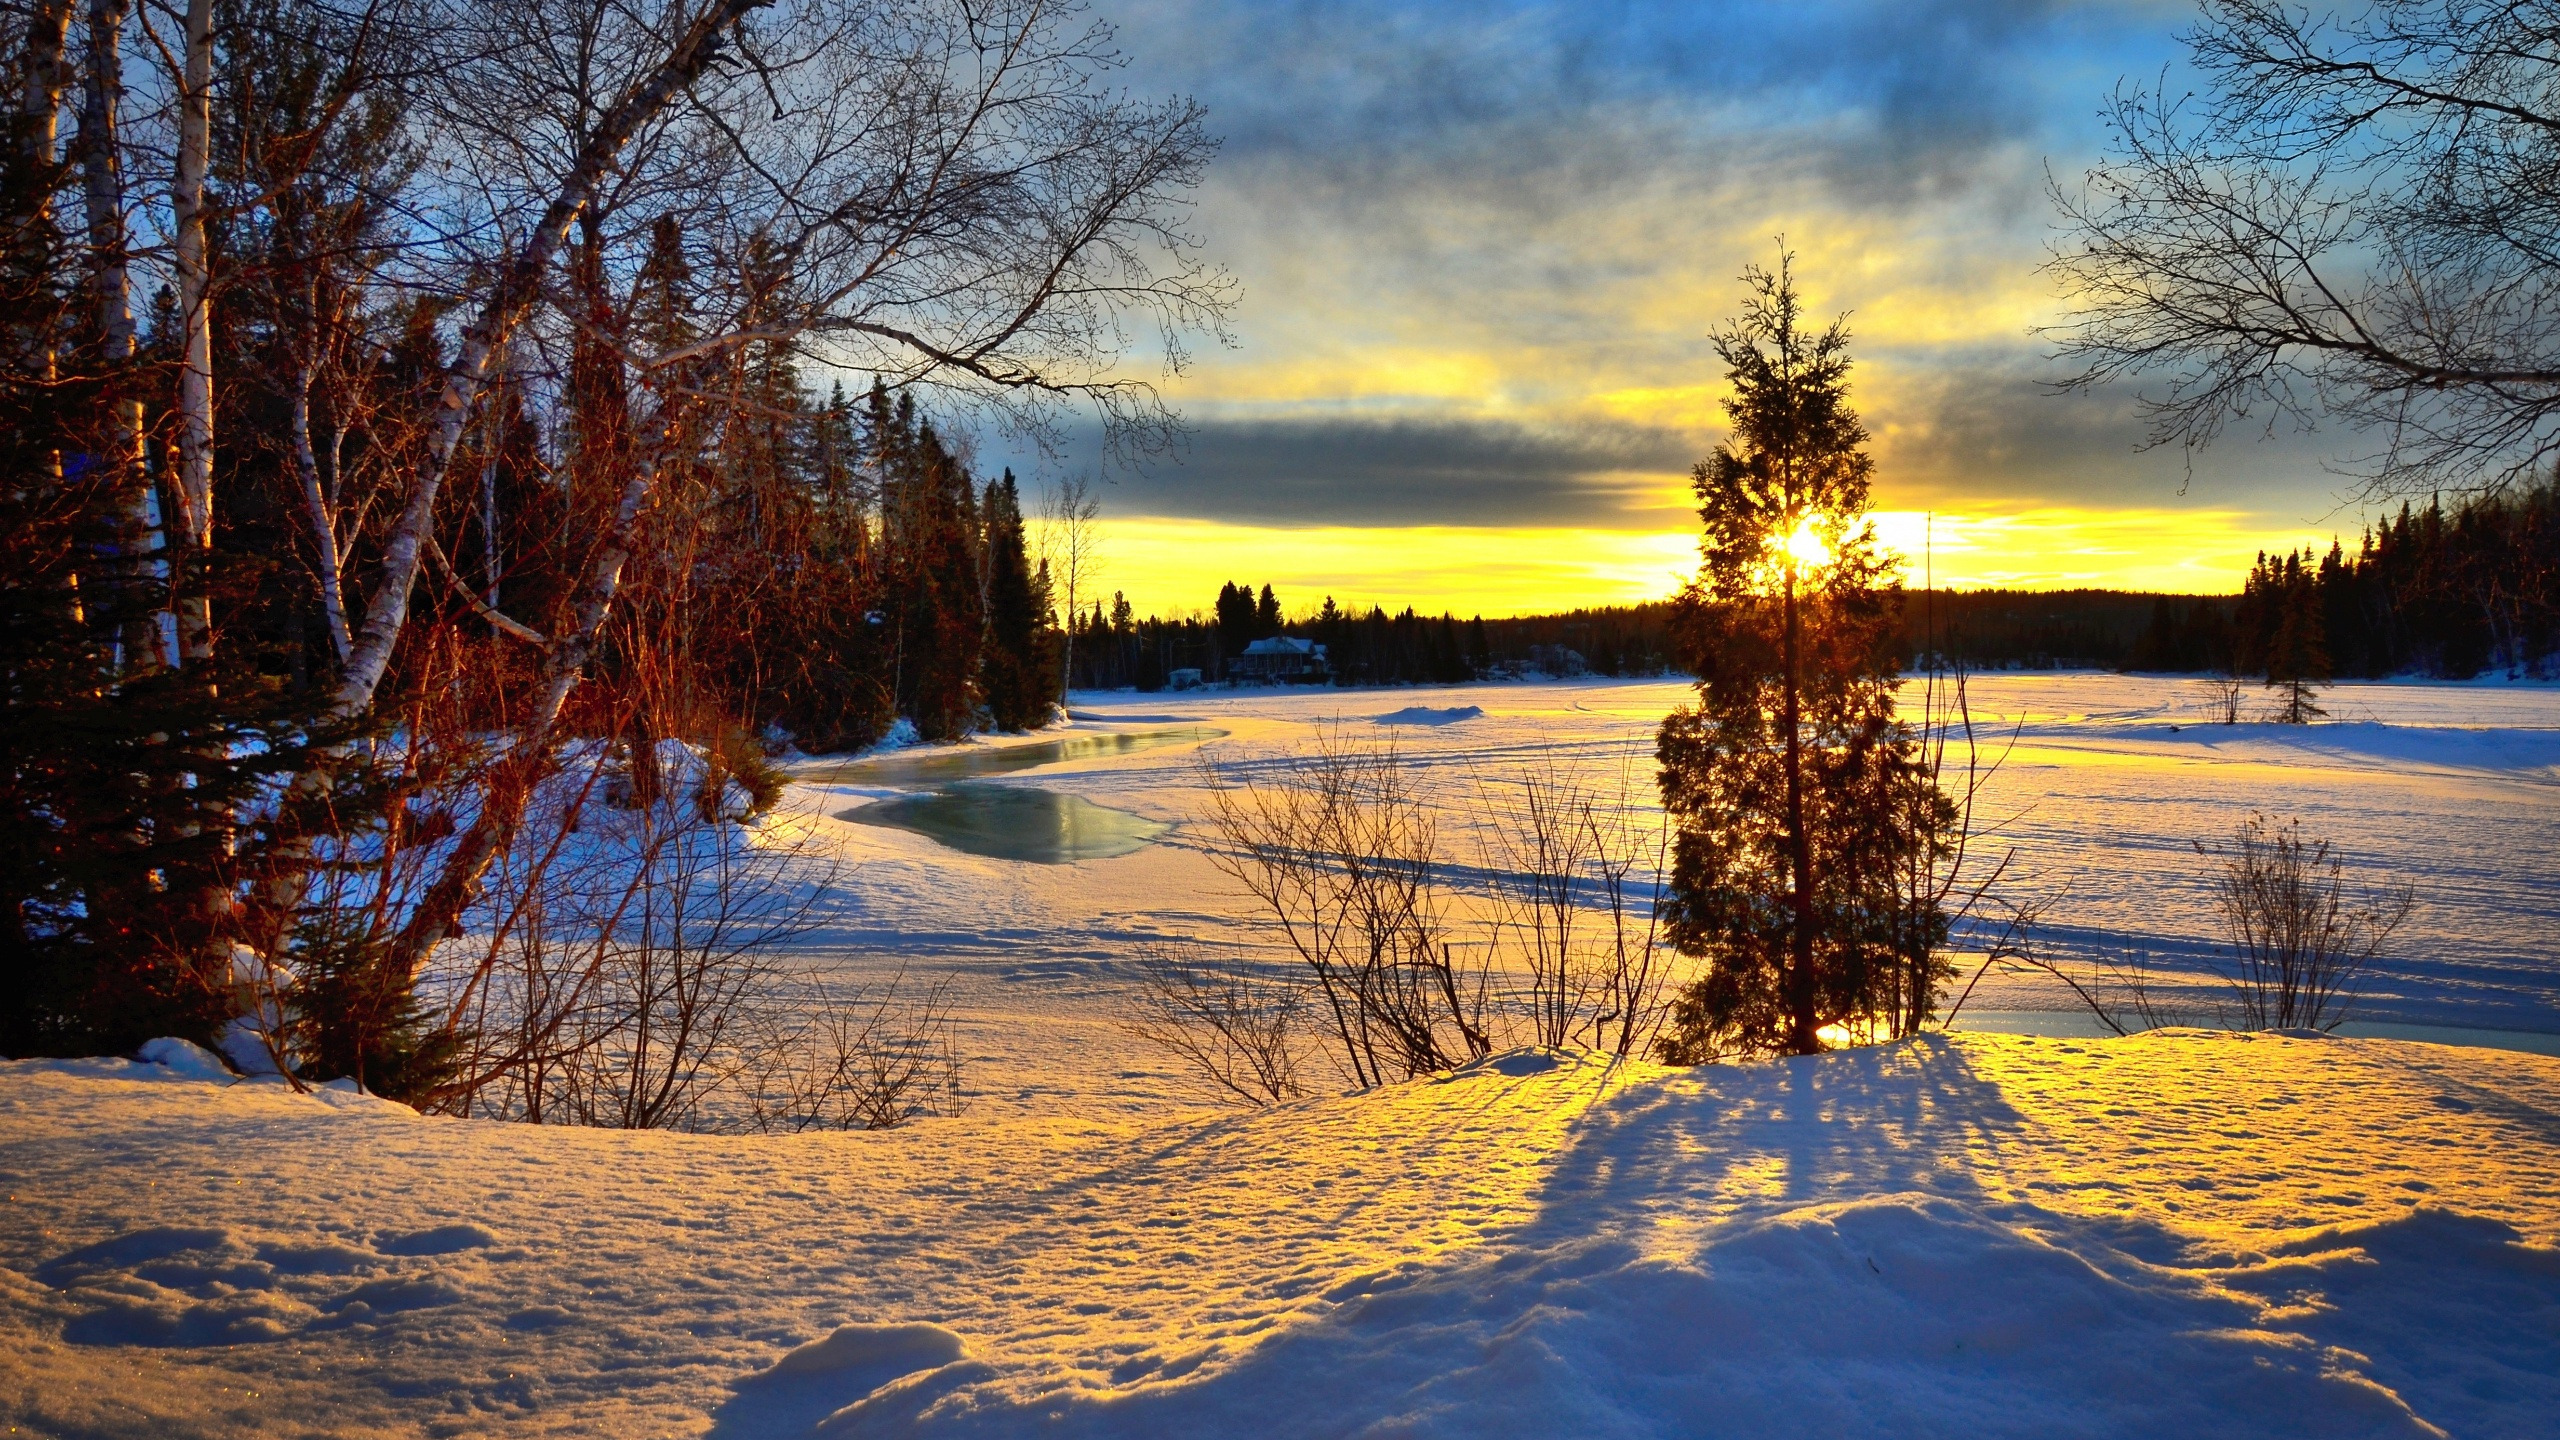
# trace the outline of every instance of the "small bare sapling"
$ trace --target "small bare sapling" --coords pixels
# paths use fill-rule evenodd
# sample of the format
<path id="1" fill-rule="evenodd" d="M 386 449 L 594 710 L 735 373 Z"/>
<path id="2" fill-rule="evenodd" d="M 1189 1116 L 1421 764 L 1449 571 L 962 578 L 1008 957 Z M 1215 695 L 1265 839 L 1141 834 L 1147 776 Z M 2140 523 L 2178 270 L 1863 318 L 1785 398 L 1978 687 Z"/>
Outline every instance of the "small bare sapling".
<path id="1" fill-rule="evenodd" d="M 1135 1014 L 1125 1023 L 1131 1032 L 1173 1054 L 1198 1083 L 1223 1100 L 1259 1107 L 1295 1100 L 1305 1093 L 1298 1074 L 1298 1049 L 1309 1000 L 1305 983 L 1260 974 L 1243 964 L 1210 962 L 1171 951 L 1150 951 L 1138 957 L 1139 992 Z"/>
<path id="2" fill-rule="evenodd" d="M 2405 885 L 2351 902 L 2346 893 L 2343 863 L 2328 841 L 2304 838 L 2297 820 L 2274 827 L 2260 814 L 2239 825 L 2228 845 L 2195 844 L 2198 854 L 2213 862 L 2212 887 L 2230 956 L 2225 978 L 2240 1028 L 2331 1030 L 2345 1020 L 2370 966 L 2414 907 L 2414 890 Z"/>

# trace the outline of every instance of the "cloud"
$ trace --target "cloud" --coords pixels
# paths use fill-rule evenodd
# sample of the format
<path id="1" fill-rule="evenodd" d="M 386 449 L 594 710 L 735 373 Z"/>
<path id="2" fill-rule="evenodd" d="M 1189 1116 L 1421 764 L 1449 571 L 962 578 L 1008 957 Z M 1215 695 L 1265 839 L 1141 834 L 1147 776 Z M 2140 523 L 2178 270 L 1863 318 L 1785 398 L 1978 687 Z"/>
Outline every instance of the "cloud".
<path id="1" fill-rule="evenodd" d="M 2059 88 L 2078 81 L 2082 55 L 2111 55 L 2132 35 L 2164 35 L 2167 27 L 2135 5 L 2069 5 L 2056 0 L 1850 0 L 1777 6 L 1734 0 L 1708 4 L 1384 3 L 1374 0 L 1228 1 L 1135 5 L 1120 16 L 1140 81 L 1198 95 L 1227 144 L 1227 169 L 1312 171 L 1355 191 L 1410 168 L 1512 186 L 1522 204 L 1541 204 L 1557 191 L 1542 176 L 1605 184 L 1673 165 L 1694 167 L 1756 136 L 1800 135 L 1814 141 L 1808 159 L 1865 202 L 1927 192 L 1969 172 L 1981 153 L 2054 129 Z M 2072 123 L 2091 102 L 2073 93 Z"/>
<path id="2" fill-rule="evenodd" d="M 1137 91 L 1197 94 L 1227 145 L 1198 198 L 1197 230 L 1245 284 L 1235 349 L 1211 349 L 1166 391 L 1194 426 L 1183 461 L 1115 477 L 1106 508 L 1157 526 L 1153 565 L 1201 544 L 1285 548 L 1299 584 L 1350 585 L 1325 556 L 1359 554 L 1365 589 L 1398 594 L 1393 565 L 1423 567 L 1470 594 L 1600 581 L 1512 571 L 1574 535 L 1621 548 L 1692 529 L 1684 476 L 1720 435 L 1721 370 L 1708 339 L 1739 302 L 1736 273 L 1786 235 L 1811 309 L 1854 312 L 1855 399 L 1876 437 L 1879 506 L 1981 516 L 2128 512 L 2128 527 L 2185 558 L 2244 554 L 2241 530 L 2285 516 L 2322 524 L 2338 484 L 2320 463 L 2352 436 L 2235 436 L 2200 457 L 2141 450 L 2142 420 L 2128 395 L 2054 396 L 2038 327 L 2063 307 L 2038 265 L 2053 234 L 2042 188 L 2047 165 L 2068 176 L 2100 142 L 2093 112 L 2119 76 L 2150 76 L 2175 57 L 2184 8 L 2171 0 L 1809 0 L 1803 5 L 1415 0 L 1132 0 L 1112 5 Z M 2100 520 L 1981 529 L 1986 575 L 2169 574 L 2158 555 L 2129 562 L 2088 552 Z M 2205 544 L 2159 516 L 2211 510 L 2219 538 Z M 1098 464 L 1081 455 L 1025 465 L 1034 477 Z M 1546 536 L 1529 555 L 1494 539 L 1505 527 Z M 1658 584 L 1650 558 L 1610 586 Z M 1428 560 L 1413 538 L 1430 526 L 1466 530 L 1434 541 Z M 1339 538 L 1365 526 L 1379 543 L 1353 548 Z M 1323 544 L 1283 546 L 1319 526 Z"/>
<path id="3" fill-rule="evenodd" d="M 1683 521 L 1674 483 L 1700 453 L 1693 438 L 1673 430 L 1613 423 L 1554 428 L 1456 417 L 1321 415 L 1196 421 L 1180 462 L 1114 477 L 1108 502 L 1114 513 L 1312 526 L 1582 526 L 1605 529 L 1658 528 Z"/>

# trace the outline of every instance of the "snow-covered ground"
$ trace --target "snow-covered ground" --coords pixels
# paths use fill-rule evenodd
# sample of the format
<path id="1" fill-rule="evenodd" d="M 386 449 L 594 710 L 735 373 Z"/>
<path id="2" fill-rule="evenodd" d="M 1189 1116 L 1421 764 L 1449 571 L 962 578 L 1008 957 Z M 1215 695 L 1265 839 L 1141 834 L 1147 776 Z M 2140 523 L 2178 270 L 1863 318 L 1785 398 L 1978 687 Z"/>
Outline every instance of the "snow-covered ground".
<path id="1" fill-rule="evenodd" d="M 212 1082 L 125 1061 L 0 1064 L 0 1423 L 34 1435 L 1756 1435 L 1797 1428 L 1856 1434 L 2553 1435 L 2560 1383 L 2560 1058 L 2384 1041 L 2170 1032 L 2099 1042 L 1970 1033 L 1785 1063 L 1684 1072 L 1520 1049 L 1453 1076 L 1246 1115 L 1206 1112 L 1175 1067 L 1124 1031 L 1131 959 L 1152 944 L 1270 952 L 1202 852 L 1202 762 L 1248 768 L 1334 730 L 1399 746 L 1464 870 L 1494 792 L 1527 765 L 1559 764 L 1649 805 L 1651 731 L 1682 689 L 1655 681 L 1429 689 L 1076 696 L 1073 737 L 1205 727 L 1224 735 L 1091 753 L 973 783 L 1039 790 L 1140 817 L 1148 844 L 1062 865 L 992 857 L 844 816 L 921 778 L 813 760 L 763 843 L 803 845 L 824 895 L 800 962 L 858 981 L 948 982 L 959 1010 L 968 1112 L 887 1134 L 749 1138 L 613 1133 L 426 1119 L 361 1095 Z M 1974 683 L 1976 715 L 2022 726 L 1988 804 L 2074 944 L 2136 946 L 2173 968 L 2200 965 L 2213 929 L 2192 847 L 2259 810 L 2335 840 L 2364 882 L 2415 884 L 2420 906 L 2361 1012 L 2370 1019 L 2560 1031 L 2560 691 L 2529 687 L 2339 686 L 2330 726 L 2206 726 L 2196 685 L 2107 675 L 1991 675 Z M 1974 1003 L 2029 1009 L 2059 997 L 2003 981 Z"/>
<path id="2" fill-rule="evenodd" d="M 1789 1062 L 1678 1073 L 1521 1050 L 1449 1077 L 1234 1117 L 965 1116 L 887 1133 L 747 1139 L 440 1122 L 347 1094 L 295 1098 L 273 1081 L 222 1087 L 123 1062 L 0 1065 L 0 1412 L 16 1432 L 53 1436 L 547 1435 L 764 1437 L 1381 1435 L 2550 1436 L 2560 1392 L 2560 1059 L 2397 1043 L 2167 1032 L 2103 1043 L 1970 1034 Z"/>
<path id="3" fill-rule="evenodd" d="M 2199 681 L 2103 674 L 1992 673 L 1971 682 L 1977 725 L 2005 755 L 1979 810 L 1997 829 L 1992 848 L 2017 847 L 2009 893 L 2051 896 L 2048 937 L 2078 954 L 2140 952 L 2163 974 L 2201 984 L 2218 934 L 2197 841 L 2219 842 L 2252 813 L 2295 818 L 2339 847 L 2356 886 L 2414 885 L 2418 904 L 2354 1012 L 2361 1020 L 2560 1034 L 2560 767 L 2560 687 L 2342 684 L 2325 695 L 2335 723 L 2210 725 Z M 1147 945 L 1197 945 L 1276 959 L 1241 901 L 1204 858 L 1202 761 L 1249 773 L 1256 760 L 1307 746 L 1321 730 L 1396 745 L 1422 793 L 1438 806 L 1452 862 L 1472 863 L 1487 795 L 1529 766 L 1557 763 L 1637 805 L 1652 805 L 1652 734 L 1687 687 L 1667 681 L 1594 681 L 1371 691 L 1262 690 L 1074 696 L 1075 734 L 1214 727 L 1227 737 L 1059 763 L 980 782 L 1070 795 L 1171 827 L 1154 844 L 1118 857 L 1056 866 L 960 854 L 919 833 L 834 819 L 884 789 L 836 762 L 813 762 L 803 773 L 831 783 L 801 787 L 818 847 L 846 864 L 808 948 L 813 964 L 858 975 L 950 976 L 961 1001 L 973 1090 L 984 1104 L 1087 1113 L 1153 1108 L 1188 1093 L 1155 1056 L 1132 1053 L 1118 1025 L 1132 956 Z M 2071 997 L 2048 979 L 1992 977 L 1969 1002 L 1978 1011 L 2068 1011 Z"/>

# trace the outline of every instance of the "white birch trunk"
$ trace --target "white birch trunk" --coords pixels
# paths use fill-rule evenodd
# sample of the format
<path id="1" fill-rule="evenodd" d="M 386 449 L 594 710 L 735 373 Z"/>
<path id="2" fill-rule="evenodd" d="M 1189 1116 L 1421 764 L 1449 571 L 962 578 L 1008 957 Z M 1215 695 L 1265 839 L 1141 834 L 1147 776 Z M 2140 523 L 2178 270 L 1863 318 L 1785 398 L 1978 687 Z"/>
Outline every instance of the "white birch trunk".
<path id="1" fill-rule="evenodd" d="M 30 124 L 24 141 L 31 159 L 48 166 L 56 157 L 59 105 L 65 84 L 68 26 L 73 0 L 43 0 L 30 10 L 22 52 L 21 112 Z"/>
<path id="2" fill-rule="evenodd" d="M 117 125 L 122 86 L 121 38 L 129 0 L 91 0 L 87 20 L 83 115 L 79 139 L 97 311 L 104 357 L 111 365 L 129 362 L 136 350 Z M 165 587 L 170 573 L 157 489 L 144 467 L 143 412 L 139 397 L 129 394 L 114 405 L 108 453 L 96 458 L 115 475 L 124 534 L 120 541 L 122 580 Z M 119 669 L 129 674 L 178 665 L 175 617 L 164 609 L 151 619 L 127 624 Z"/>
<path id="3" fill-rule="evenodd" d="M 337 531 L 338 513 L 324 491 L 310 431 L 311 368 L 306 364 L 298 369 L 291 413 L 291 446 L 315 547 L 319 585 L 327 627 L 336 658 L 343 665 L 349 657 L 352 642 L 344 604 L 343 565 Z"/>
<path id="4" fill-rule="evenodd" d="M 178 403 L 178 496 L 186 542 L 201 554 L 212 544 L 214 408 L 211 380 L 211 301 L 205 214 L 205 184 L 209 161 L 213 0 L 186 0 L 177 146 L 172 190 L 173 256 L 182 339 Z M 212 642 L 209 600 L 200 594 L 189 596 L 177 606 L 183 652 L 190 663 L 209 658 Z"/>

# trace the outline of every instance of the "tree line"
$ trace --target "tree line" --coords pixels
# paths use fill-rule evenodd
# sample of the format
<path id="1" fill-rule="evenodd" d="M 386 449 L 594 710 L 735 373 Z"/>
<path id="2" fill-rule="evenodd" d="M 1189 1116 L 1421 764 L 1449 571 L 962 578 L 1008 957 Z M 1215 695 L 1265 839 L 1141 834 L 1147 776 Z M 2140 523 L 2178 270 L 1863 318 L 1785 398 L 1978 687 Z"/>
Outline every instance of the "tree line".
<path id="1" fill-rule="evenodd" d="M 2433 499 L 2423 511 L 2405 503 L 2395 516 L 2367 530 L 2352 553 L 2335 541 L 2324 555 L 2305 549 L 2257 558 L 2233 617 L 2237 667 L 2275 679 L 2379 678 L 2407 673 L 2462 680 L 2496 669 L 2512 675 L 2545 673 L 2560 648 L 2560 484 L 2549 483 L 2467 498 L 2450 508 Z"/>
<path id="2" fill-rule="evenodd" d="M 904 719 L 929 738 L 1047 719 L 1064 663 L 1012 476 L 979 477 L 938 411 L 1039 438 L 1077 406 L 1122 450 L 1162 444 L 1174 417 L 1122 363 L 1126 334 L 1217 330 L 1232 292 L 1180 227 L 1212 144 L 1189 100 L 1137 98 L 1115 82 L 1109 31 L 1068 3 L 971 0 L 473 0 L 189 0 L 167 7 L 37 0 L 0 18 L 7 101 L 0 170 L 0 786 L 12 822 L 0 844 L 5 1053 L 116 1051 L 163 1033 L 210 1041 L 240 1020 L 288 1039 L 290 1072 L 387 1082 L 395 1036 L 455 1043 L 491 974 L 425 987 L 466 934 L 535 953 L 556 939 L 501 903 L 603 807 L 725 818 L 737 787 L 770 799 L 767 745 L 860 746 Z M 866 394 L 812 388 L 810 371 L 877 377 Z"/>
<path id="3" fill-rule="evenodd" d="M 1287 616 L 1274 587 L 1227 583 L 1210 611 L 1181 617 L 1139 616 L 1122 593 L 1074 618 L 1074 688 L 1160 690 L 1177 670 L 1196 670 L 1204 684 L 1229 679 L 1232 662 L 1254 641 L 1282 635 L 1325 646 L 1325 667 L 1307 680 L 1338 685 L 1451 684 L 1539 675 L 1645 676 L 1670 673 L 1669 606 L 1659 603 L 1585 608 L 1552 614 L 1496 618 L 1423 615 L 1411 607 L 1392 614 L 1379 605 L 1360 611 L 1325 597 L 1313 611 Z"/>

